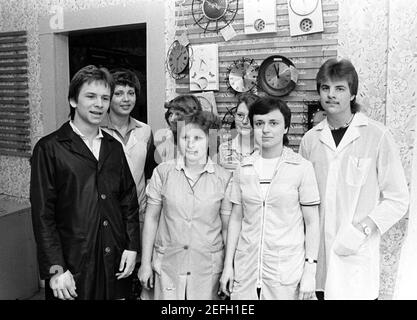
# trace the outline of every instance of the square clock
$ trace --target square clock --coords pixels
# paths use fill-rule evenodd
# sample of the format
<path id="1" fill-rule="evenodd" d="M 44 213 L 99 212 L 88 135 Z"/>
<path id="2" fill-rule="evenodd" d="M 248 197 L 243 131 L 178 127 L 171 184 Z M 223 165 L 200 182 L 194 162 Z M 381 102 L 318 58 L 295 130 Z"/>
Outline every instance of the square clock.
<path id="1" fill-rule="evenodd" d="M 276 8 L 277 8 L 276 0 L 244 0 L 243 4 L 244 14 L 244 28 L 245 34 L 269 33 L 276 32 L 277 22 Z"/>
<path id="2" fill-rule="evenodd" d="M 190 91 L 215 91 L 219 90 L 219 72 L 218 49 L 218 44 L 205 44 L 203 45 L 193 45 L 190 60 L 190 77 L 189 75 L 190 83 Z"/>

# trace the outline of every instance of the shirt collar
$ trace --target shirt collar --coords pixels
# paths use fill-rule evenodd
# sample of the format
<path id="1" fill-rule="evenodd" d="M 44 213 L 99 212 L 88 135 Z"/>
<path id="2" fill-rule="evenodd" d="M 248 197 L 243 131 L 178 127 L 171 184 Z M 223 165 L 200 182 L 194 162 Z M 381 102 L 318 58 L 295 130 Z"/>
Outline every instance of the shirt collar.
<path id="1" fill-rule="evenodd" d="M 88 138 L 75 126 L 75 125 L 72 120 L 69 123 L 73 131 L 78 135 L 84 140 Z M 100 127 L 98 127 L 98 133 L 95 139 L 99 139 L 103 138 L 103 136 L 102 131 Z"/>
<path id="2" fill-rule="evenodd" d="M 280 161 L 286 162 L 289 163 L 297 164 L 301 163 L 302 159 L 301 155 L 298 155 L 300 154 L 294 152 L 291 148 L 284 146 Z M 257 159 L 261 156 L 259 150 L 255 150 L 255 152 L 251 155 L 243 159 L 242 162 L 241 166 L 244 166 L 253 165 Z"/>
<path id="3" fill-rule="evenodd" d="M 117 131 L 117 129 L 112 122 L 110 117 L 109 114 L 107 114 L 100 126 L 107 128 L 114 131 Z M 130 132 L 132 130 L 136 128 L 140 128 L 142 127 L 140 123 L 133 118 L 134 117 L 129 116 L 129 120 L 128 127 L 126 132 Z"/>
<path id="4" fill-rule="evenodd" d="M 359 112 L 355 113 L 353 118 L 352 121 L 349 126 L 356 126 L 356 127 L 360 126 L 364 126 L 368 125 L 368 119 L 362 112 Z M 326 128 L 327 127 L 329 127 L 328 123 L 327 118 L 325 118 L 318 124 L 314 127 L 313 126 L 313 130 L 320 131 Z"/>
<path id="5" fill-rule="evenodd" d="M 202 172 L 213 173 L 215 172 L 214 167 L 214 163 L 210 157 L 208 157 L 207 161 Z M 178 156 L 176 162 L 176 170 L 180 171 L 185 169 L 185 161 L 184 156 Z"/>

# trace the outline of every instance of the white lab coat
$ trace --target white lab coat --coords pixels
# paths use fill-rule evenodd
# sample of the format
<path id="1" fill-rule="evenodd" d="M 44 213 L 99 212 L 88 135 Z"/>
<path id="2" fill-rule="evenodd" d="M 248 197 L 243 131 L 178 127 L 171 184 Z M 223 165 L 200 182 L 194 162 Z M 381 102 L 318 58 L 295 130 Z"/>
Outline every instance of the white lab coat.
<path id="1" fill-rule="evenodd" d="M 395 143 L 388 129 L 378 122 L 371 120 L 361 113 L 356 113 L 337 149 L 326 119 L 306 133 L 301 142 L 300 152 L 304 157 L 312 162 L 315 169 L 321 199 L 320 214 L 321 238 L 317 274 L 317 290 L 325 290 L 325 299 L 376 299 L 379 293 L 380 259 L 379 248 L 381 236 L 407 212 L 409 195 L 403 169 Z M 378 230 L 368 238 L 353 226 L 368 216 L 377 224 Z"/>

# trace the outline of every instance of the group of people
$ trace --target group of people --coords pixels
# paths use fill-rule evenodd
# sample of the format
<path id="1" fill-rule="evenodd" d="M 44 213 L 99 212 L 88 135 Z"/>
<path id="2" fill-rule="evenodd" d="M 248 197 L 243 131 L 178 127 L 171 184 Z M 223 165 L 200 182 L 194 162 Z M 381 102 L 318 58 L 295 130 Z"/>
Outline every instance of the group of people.
<path id="1" fill-rule="evenodd" d="M 381 124 L 365 116 L 356 101 L 358 78 L 355 68 L 348 60 L 328 59 L 317 73 L 317 91 L 327 117 L 303 136 L 298 154 L 289 147 L 288 131 L 291 125 L 291 110 L 282 99 L 245 94 L 239 97 L 235 114 L 236 136 L 231 140 L 220 143 L 214 158 L 208 148 L 213 145 L 212 132 L 220 129 L 219 118 L 203 110 L 198 99 L 191 95 L 178 96 L 167 103 L 165 116 L 169 129 L 164 131 L 165 147 L 155 147 L 151 127 L 129 116 L 140 93 L 140 84 L 133 72 L 124 69 L 112 70 L 88 66 L 78 71 L 71 80 L 68 96 L 71 120 L 36 144 L 31 161 L 30 199 L 41 277 L 46 280 L 46 299 L 127 299 L 133 278 L 137 276 L 142 287 L 141 299 L 212 300 L 228 298 L 233 300 L 282 299 L 377 299 L 379 292 L 380 237 L 408 211 L 409 193 L 398 151 L 389 130 Z M 135 264 L 140 267 L 135 275 Z"/>

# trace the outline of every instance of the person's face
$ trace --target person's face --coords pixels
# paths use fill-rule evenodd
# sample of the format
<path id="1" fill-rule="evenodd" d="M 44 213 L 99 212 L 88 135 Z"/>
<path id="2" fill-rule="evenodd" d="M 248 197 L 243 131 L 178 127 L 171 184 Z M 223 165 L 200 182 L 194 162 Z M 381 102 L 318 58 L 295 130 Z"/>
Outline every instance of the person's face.
<path id="1" fill-rule="evenodd" d="M 136 96 L 135 89 L 128 85 L 116 85 L 111 101 L 110 107 L 110 111 L 115 114 L 121 116 L 129 116 L 134 107 L 136 102 Z"/>
<path id="2" fill-rule="evenodd" d="M 207 159 L 208 138 L 204 131 L 195 124 L 187 124 L 181 128 L 179 138 L 179 148 L 181 153 L 189 163 L 197 163 L 202 164 L 206 163 Z"/>
<path id="3" fill-rule="evenodd" d="M 258 145 L 262 147 L 262 149 L 267 149 L 272 148 L 283 145 L 283 138 L 284 134 L 286 134 L 288 130 L 285 126 L 284 118 L 280 110 L 276 109 L 264 115 L 254 115 L 253 122 L 254 125 L 255 139 Z"/>
<path id="4" fill-rule="evenodd" d="M 183 117 L 185 113 L 179 110 L 173 109 L 175 110 L 170 110 L 170 113 L 168 119 L 171 129 L 171 130 L 175 130 L 176 129 L 177 121 Z"/>
<path id="5" fill-rule="evenodd" d="M 101 81 L 93 81 L 90 83 L 84 83 L 81 88 L 78 96 L 78 100 L 76 103 L 72 98 L 70 101 L 71 106 L 75 109 L 74 121 L 88 126 L 98 126 L 101 122 L 105 116 L 109 107 L 110 101 L 110 87 L 105 83 Z"/>
<path id="6" fill-rule="evenodd" d="M 325 80 L 320 86 L 320 98 L 321 104 L 323 108 L 326 112 L 327 116 L 346 116 L 346 117 L 351 115 L 350 102 L 356 97 L 350 93 L 350 89 L 347 80 Z"/>
<path id="7" fill-rule="evenodd" d="M 235 124 L 237 132 L 242 135 L 246 135 L 251 133 L 252 129 L 248 116 L 249 113 L 248 108 L 245 102 L 243 102 L 238 105 L 237 110 L 235 116 Z"/>

